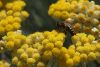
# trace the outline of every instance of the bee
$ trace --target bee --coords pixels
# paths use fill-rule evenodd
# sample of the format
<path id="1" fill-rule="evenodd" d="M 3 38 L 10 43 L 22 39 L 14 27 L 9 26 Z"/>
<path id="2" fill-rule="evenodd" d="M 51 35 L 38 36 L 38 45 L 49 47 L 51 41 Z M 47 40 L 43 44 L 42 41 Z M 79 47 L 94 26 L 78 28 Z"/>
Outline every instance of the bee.
<path id="1" fill-rule="evenodd" d="M 72 36 L 76 34 L 76 33 L 72 28 L 71 24 L 70 24 L 66 21 L 58 23 L 57 22 L 57 26 L 59 30 L 62 29 L 63 29 L 63 30 L 66 35 L 67 31 L 69 31 Z"/>

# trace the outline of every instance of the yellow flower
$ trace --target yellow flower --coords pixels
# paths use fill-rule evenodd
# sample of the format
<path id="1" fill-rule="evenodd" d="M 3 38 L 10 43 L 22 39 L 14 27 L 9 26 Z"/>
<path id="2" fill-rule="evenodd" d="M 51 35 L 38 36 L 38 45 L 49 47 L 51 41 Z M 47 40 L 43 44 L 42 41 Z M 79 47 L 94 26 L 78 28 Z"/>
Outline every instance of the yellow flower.
<path id="1" fill-rule="evenodd" d="M 96 56 L 94 52 L 90 52 L 88 55 L 88 60 L 91 61 L 95 60 L 96 58 Z"/>
<path id="2" fill-rule="evenodd" d="M 44 48 L 44 46 L 42 44 L 41 46 L 37 46 L 39 47 L 37 48 L 39 52 L 42 52 Z"/>
<path id="3" fill-rule="evenodd" d="M 13 30 L 13 26 L 9 24 L 7 25 L 6 25 L 5 29 L 8 33 L 8 31 L 12 31 Z"/>
<path id="4" fill-rule="evenodd" d="M 36 43 L 34 44 L 33 45 L 34 48 L 37 48 L 42 45 L 40 43 Z"/>
<path id="5" fill-rule="evenodd" d="M 70 55 L 69 54 L 65 54 L 65 58 L 67 61 L 70 57 Z"/>
<path id="6" fill-rule="evenodd" d="M 45 51 L 42 56 L 42 60 L 47 61 L 51 59 L 52 57 L 52 52 L 50 51 Z"/>
<path id="7" fill-rule="evenodd" d="M 5 31 L 4 27 L 1 27 L 0 25 L 0 35 L 4 33 Z"/>
<path id="8" fill-rule="evenodd" d="M 80 56 L 81 62 L 86 62 L 88 58 L 87 54 L 82 53 Z"/>
<path id="9" fill-rule="evenodd" d="M 75 45 L 77 46 L 77 47 L 82 45 L 81 41 L 77 41 Z"/>
<path id="10" fill-rule="evenodd" d="M 48 14 L 52 16 L 54 13 L 55 12 L 53 8 L 50 8 L 48 12 Z"/>
<path id="11" fill-rule="evenodd" d="M 1 60 L 0 63 L 0 67 L 10 67 L 10 64 L 5 60 Z"/>
<path id="12" fill-rule="evenodd" d="M 39 32 L 34 33 L 32 36 L 29 36 L 32 41 L 36 43 L 39 42 L 43 41 L 44 39 L 43 33 Z"/>
<path id="13" fill-rule="evenodd" d="M 64 34 L 58 34 L 58 37 L 57 35 L 56 40 L 64 42 L 65 38 L 64 40 L 65 37 Z"/>
<path id="14" fill-rule="evenodd" d="M 13 14 L 13 10 L 8 10 L 7 13 L 7 15 L 12 15 Z"/>
<path id="15" fill-rule="evenodd" d="M 75 5 L 79 3 L 75 0 L 71 0 L 73 1 L 70 3 Z"/>
<path id="16" fill-rule="evenodd" d="M 75 50 L 73 49 L 68 49 L 68 53 L 71 57 L 75 54 Z"/>
<path id="17" fill-rule="evenodd" d="M 100 59 L 100 52 L 95 52 L 96 58 L 96 60 Z"/>
<path id="18" fill-rule="evenodd" d="M 6 20 L 1 20 L 0 25 L 4 27 L 8 24 L 8 21 Z"/>
<path id="19" fill-rule="evenodd" d="M 56 48 L 54 48 L 53 47 L 52 52 L 55 57 L 59 57 L 60 53 L 60 49 Z"/>
<path id="20" fill-rule="evenodd" d="M 13 22 L 14 17 L 12 16 L 7 16 L 6 18 L 6 22 L 7 20 L 9 24 L 12 24 Z"/>
<path id="21" fill-rule="evenodd" d="M 22 34 L 18 36 L 20 37 L 19 40 L 20 38 L 22 42 L 25 41 L 26 41 L 26 36 Z"/>
<path id="22" fill-rule="evenodd" d="M 66 65 L 69 67 L 73 67 L 74 63 L 73 64 L 73 59 L 70 58 L 66 61 Z"/>
<path id="23" fill-rule="evenodd" d="M 24 52 L 24 49 L 21 48 L 17 50 L 17 54 L 20 55 Z"/>
<path id="24" fill-rule="evenodd" d="M 80 52 L 78 52 L 76 51 L 74 55 L 75 56 L 80 56 Z"/>
<path id="25" fill-rule="evenodd" d="M 13 20 L 15 22 L 21 23 L 22 19 L 19 17 L 14 17 Z"/>
<path id="26" fill-rule="evenodd" d="M 29 57 L 30 56 L 33 54 L 34 50 L 32 47 L 30 47 L 26 49 L 26 51 Z"/>
<path id="27" fill-rule="evenodd" d="M 40 59 L 40 54 L 38 53 L 33 53 L 33 56 L 32 56 L 36 61 Z"/>
<path id="28" fill-rule="evenodd" d="M 76 35 L 74 35 L 74 37 L 73 35 L 71 39 L 73 43 L 77 43 L 75 42 L 79 41 L 79 37 Z"/>
<path id="29" fill-rule="evenodd" d="M 13 65 L 14 64 L 17 64 L 18 62 L 18 57 L 15 56 L 12 60 Z"/>
<path id="30" fill-rule="evenodd" d="M 21 40 L 19 39 L 15 39 L 13 40 L 14 42 L 14 46 L 15 48 L 19 48 L 22 44 L 21 45 Z"/>
<path id="31" fill-rule="evenodd" d="M 52 30 L 51 33 L 55 36 L 59 33 L 55 30 Z"/>
<path id="32" fill-rule="evenodd" d="M 13 7 L 12 5 L 12 10 L 15 11 L 21 11 L 22 9 L 23 8 L 19 5 L 14 5 Z"/>
<path id="33" fill-rule="evenodd" d="M 81 53 L 85 52 L 84 51 L 84 47 L 83 46 L 79 46 L 76 48 L 76 52 L 77 51 Z"/>
<path id="34" fill-rule="evenodd" d="M 59 11 L 54 11 L 53 16 L 53 17 L 58 18 L 62 17 L 61 16 L 61 12 Z"/>
<path id="35" fill-rule="evenodd" d="M 66 11 L 62 11 L 61 13 L 61 17 L 62 19 L 66 19 L 69 18 L 69 13 Z"/>
<path id="36" fill-rule="evenodd" d="M 71 45 L 70 44 L 69 49 L 75 49 L 76 48 L 75 45 Z"/>
<path id="37" fill-rule="evenodd" d="M 96 50 L 99 51 L 100 51 L 100 44 L 97 44 L 96 46 Z"/>
<path id="38" fill-rule="evenodd" d="M 74 56 L 73 59 L 74 64 L 76 65 L 80 63 L 80 56 Z"/>
<path id="39" fill-rule="evenodd" d="M 52 43 L 48 43 L 45 45 L 45 49 L 50 50 L 52 50 L 54 48 L 54 44 Z"/>
<path id="40" fill-rule="evenodd" d="M 1 11 L 0 13 L 0 17 L 3 19 L 7 17 L 5 16 L 7 16 L 5 11 Z"/>
<path id="41" fill-rule="evenodd" d="M 6 5 L 6 9 L 12 9 L 13 5 L 13 3 L 7 3 Z"/>
<path id="42" fill-rule="evenodd" d="M 82 44 L 83 43 L 87 43 L 89 40 L 86 36 L 82 36 L 81 39 Z"/>
<path id="43" fill-rule="evenodd" d="M 14 5 L 20 5 L 18 6 L 22 7 L 26 6 L 26 3 L 24 1 L 20 0 L 16 1 L 14 1 Z"/>
<path id="44" fill-rule="evenodd" d="M 91 44 L 90 50 L 92 51 L 96 51 L 96 45 L 95 44 Z"/>
<path id="45" fill-rule="evenodd" d="M 48 40 L 51 42 L 55 42 L 56 40 L 55 35 L 51 33 L 50 34 L 49 36 L 48 34 Z"/>
<path id="46" fill-rule="evenodd" d="M 7 36 L 10 36 L 14 34 L 14 33 L 15 32 L 11 31 L 7 33 Z"/>
<path id="47" fill-rule="evenodd" d="M 96 57 L 96 61 L 100 63 L 100 52 L 95 52 Z"/>
<path id="48" fill-rule="evenodd" d="M 24 17 L 29 17 L 29 15 L 27 11 L 21 11 L 21 15 Z"/>
<path id="49" fill-rule="evenodd" d="M 48 37 L 51 33 L 48 31 L 44 31 L 43 35 L 46 37 Z"/>
<path id="50" fill-rule="evenodd" d="M 43 45 L 45 45 L 50 42 L 49 41 L 48 39 L 44 39 L 42 42 Z"/>
<path id="51" fill-rule="evenodd" d="M 6 47 L 8 50 L 12 50 L 14 47 L 14 42 L 13 41 L 9 41 L 6 43 Z"/>
<path id="52" fill-rule="evenodd" d="M 18 11 L 16 12 L 14 12 L 13 15 L 15 17 L 20 17 L 21 15 L 22 14 Z"/>
<path id="53" fill-rule="evenodd" d="M 16 30 L 17 30 L 22 26 L 18 23 L 13 23 L 12 25 L 15 31 Z"/>
<path id="54" fill-rule="evenodd" d="M 63 46 L 63 42 L 61 41 L 56 41 L 54 45 L 55 47 L 60 48 Z"/>
<path id="55" fill-rule="evenodd" d="M 29 47 L 28 44 L 24 44 L 20 47 L 25 50 Z"/>
<path id="56" fill-rule="evenodd" d="M 17 67 L 25 67 L 25 64 L 21 61 L 19 61 L 17 65 Z"/>
<path id="57" fill-rule="evenodd" d="M 22 60 L 26 60 L 28 58 L 28 54 L 24 52 L 25 53 L 22 53 L 20 57 Z"/>
<path id="58" fill-rule="evenodd" d="M 85 53 L 89 53 L 91 50 L 90 51 L 91 46 L 89 49 L 89 46 L 84 46 L 83 49 L 84 54 Z"/>
<path id="59" fill-rule="evenodd" d="M 95 37 L 92 35 L 88 35 L 89 41 L 91 42 L 95 40 Z"/>
<path id="60" fill-rule="evenodd" d="M 88 35 L 84 33 L 78 33 L 76 34 L 79 38 L 83 37 L 86 37 Z"/>
<path id="61" fill-rule="evenodd" d="M 86 46 L 90 47 L 92 45 L 88 42 L 83 45 Z"/>
<path id="62" fill-rule="evenodd" d="M 32 64 L 36 62 L 36 60 L 32 58 L 27 58 L 27 64 Z"/>
<path id="63" fill-rule="evenodd" d="M 5 64 L 4 62 L 4 67 L 10 67 L 11 65 L 10 64 L 6 62 Z"/>
<path id="64" fill-rule="evenodd" d="M 45 67 L 45 64 L 42 62 L 38 62 L 37 65 L 37 67 Z"/>
<path id="65" fill-rule="evenodd" d="M 67 52 L 67 48 L 65 47 L 61 47 L 60 51 L 62 54 L 66 54 Z"/>

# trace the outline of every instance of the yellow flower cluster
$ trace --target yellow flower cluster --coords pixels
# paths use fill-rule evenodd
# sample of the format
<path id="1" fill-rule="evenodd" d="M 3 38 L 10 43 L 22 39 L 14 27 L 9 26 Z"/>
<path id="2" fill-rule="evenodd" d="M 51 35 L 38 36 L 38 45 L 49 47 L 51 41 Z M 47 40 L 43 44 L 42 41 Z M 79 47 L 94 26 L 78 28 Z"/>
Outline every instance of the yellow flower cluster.
<path id="1" fill-rule="evenodd" d="M 59 66 L 63 66 L 62 65 L 71 67 L 76 66 L 82 62 L 87 62 L 95 60 L 99 61 L 100 60 L 96 58 L 99 58 L 99 55 L 100 51 L 99 53 L 100 48 L 99 50 L 100 43 L 99 43 L 95 41 L 95 37 L 93 35 L 89 35 L 82 33 L 77 34 L 74 36 L 72 38 L 73 46 L 72 44 L 69 48 L 68 46 L 68 49 L 64 47 L 63 48 L 63 44 L 65 36 L 63 33 L 59 33 L 59 34 L 55 31 L 50 31 L 52 32 L 46 31 L 42 33 L 41 32 L 37 32 L 28 36 L 26 42 L 26 43 L 30 44 L 30 46 L 38 50 L 40 54 L 40 61 L 43 61 L 44 63 L 47 62 L 53 58 L 53 59 L 57 60 L 57 61 L 59 64 Z M 62 36 L 58 38 L 57 39 L 56 41 L 56 37 L 60 36 L 58 35 Z M 62 37 L 62 39 L 58 39 L 60 38 Z"/>
<path id="2" fill-rule="evenodd" d="M 57 18 L 64 19 L 64 20 L 70 17 L 72 17 L 73 14 L 73 16 L 76 15 L 76 11 L 78 13 L 80 13 L 80 11 L 78 11 L 83 9 L 79 6 L 83 6 L 81 7 L 85 6 L 87 6 L 82 4 L 87 3 L 88 3 L 88 1 L 80 0 L 79 1 L 75 0 L 68 0 L 70 1 L 62 0 L 58 0 L 57 2 L 50 5 L 48 13 L 49 15 L 54 17 Z M 77 7 L 77 8 L 76 9 L 76 7 Z M 79 9 L 79 7 L 80 7 L 80 8 Z"/>
<path id="3" fill-rule="evenodd" d="M 62 49 L 63 43 L 65 38 L 65 34 L 57 32 L 58 31 L 54 30 L 50 32 L 49 31 L 39 32 L 34 33 L 27 36 L 26 41 L 24 41 L 24 44 L 18 49 L 17 50 L 13 56 L 12 63 L 18 66 L 19 67 L 24 67 L 22 66 L 27 67 L 30 66 L 28 67 L 35 65 L 38 67 L 44 67 L 46 66 L 45 62 L 47 62 L 53 58 L 54 57 L 56 57 L 60 55 L 59 49 Z M 12 35 L 14 36 L 13 33 Z M 58 53 L 57 51 L 58 49 Z"/>
<path id="4" fill-rule="evenodd" d="M 54 61 L 58 63 L 60 67 L 66 67 L 66 66 L 71 67 L 76 66 L 81 63 L 85 63 L 90 61 L 94 61 L 95 60 L 100 63 L 100 43 L 96 41 L 95 42 L 95 37 L 92 35 L 88 35 L 84 33 L 79 33 L 73 36 L 72 39 L 72 46 L 71 44 L 68 48 L 64 47 L 63 48 L 63 44 L 65 40 L 65 34 L 63 33 L 58 32 L 55 30 L 51 31 L 38 32 L 31 34 L 26 37 L 27 36 L 22 35 L 20 31 L 12 32 L 8 32 L 6 37 L 5 35 L 3 38 L 3 41 L 0 42 L 0 46 L 1 48 L 3 44 L 4 45 L 6 49 L 6 50 L 10 50 L 11 51 L 12 49 L 12 55 L 13 53 L 12 58 L 13 56 L 12 61 L 12 63 L 16 65 L 18 66 L 16 67 L 30 67 L 35 65 L 37 67 L 45 67 L 47 66 L 49 61 L 53 59 L 53 60 L 57 60 L 56 61 Z M 64 66 L 62 66 L 63 64 Z"/>
<path id="5" fill-rule="evenodd" d="M 95 37 L 92 35 L 87 35 L 83 33 L 79 33 L 81 34 L 76 34 L 76 35 L 72 37 L 72 42 L 75 44 L 76 48 L 75 48 L 77 53 L 78 51 L 80 54 L 81 62 L 84 62 L 96 60 L 96 54 L 94 53 L 98 52 L 97 44 L 98 45 L 100 46 L 100 42 L 99 44 L 96 40 L 95 42 Z M 77 38 L 77 40 L 74 39 Z"/>
<path id="6" fill-rule="evenodd" d="M 72 37 L 72 42 L 74 43 L 67 48 L 69 49 L 65 48 L 63 51 L 66 53 L 61 52 L 61 56 L 59 58 L 61 59 L 57 59 L 60 65 L 58 66 L 62 67 L 66 67 L 66 66 L 71 67 L 79 65 L 81 63 L 85 63 L 96 60 L 96 61 L 100 63 L 100 43 L 96 41 L 95 42 L 95 37 L 92 35 L 87 35 L 83 33 L 79 33 L 75 35 Z M 64 48 L 63 46 L 62 48 Z M 62 66 L 63 64 L 64 66 Z"/>
<path id="7" fill-rule="evenodd" d="M 17 51 L 15 50 L 19 48 L 25 43 L 26 39 L 26 36 L 23 35 L 20 30 L 13 32 L 11 31 L 7 33 L 7 36 L 4 36 L 3 39 L 4 45 L 2 46 L 4 46 L 6 50 L 13 51 L 11 50 L 15 51 L 13 50 Z"/>
<path id="8" fill-rule="evenodd" d="M 32 48 L 37 48 L 38 50 L 42 55 L 42 60 L 44 61 L 48 61 L 54 56 L 52 55 L 56 56 L 58 54 L 54 54 L 56 53 L 55 50 L 58 49 L 59 50 L 63 45 L 64 40 L 65 36 L 66 35 L 62 33 L 58 33 L 58 32 L 54 30 L 50 32 L 48 31 L 46 31 L 42 33 L 41 32 L 37 32 L 31 35 L 29 35 L 26 41 L 27 43 L 32 45 L 34 47 Z"/>
<path id="9" fill-rule="evenodd" d="M 99 39 L 100 37 L 100 20 L 99 22 L 100 14 L 100 5 L 95 4 L 95 2 L 93 1 L 89 2 L 88 0 L 78 0 L 80 1 L 74 0 L 66 0 L 68 1 L 64 0 L 58 0 L 57 2 L 52 4 L 49 8 L 48 14 L 53 17 L 56 18 L 62 19 L 66 21 L 69 21 L 67 20 L 71 19 L 71 23 L 69 22 L 67 23 L 70 23 L 75 31 L 78 33 L 80 32 L 84 32 L 88 34 L 92 34 L 97 38 L 95 39 Z"/>
<path id="10" fill-rule="evenodd" d="M 27 11 L 23 10 L 23 9 L 26 5 L 24 1 L 20 0 L 18 0 L 6 1 L 0 0 L 0 9 L 1 7 L 0 14 L 0 35 L 1 37 L 5 35 L 7 32 L 11 31 L 15 31 L 19 29 L 20 29 L 21 25 L 21 23 L 24 19 L 25 21 L 25 17 L 26 19 L 29 15 Z"/>
<path id="11" fill-rule="evenodd" d="M 29 45 L 27 44 L 23 44 L 25 45 L 21 45 L 23 46 L 17 50 L 17 55 L 14 56 L 12 60 L 12 63 L 17 65 L 19 67 L 28 67 L 29 65 L 29 67 L 33 65 L 33 64 L 37 64 L 36 63 L 40 58 L 40 54 L 36 48 L 29 47 Z"/>
<path id="12" fill-rule="evenodd" d="M 3 60 L 0 60 L 0 67 L 10 67 L 10 65 L 7 61 Z"/>
<path id="13" fill-rule="evenodd" d="M 75 35 L 71 38 L 73 43 L 78 43 L 78 46 L 80 42 L 80 44 L 81 45 L 81 44 L 80 41 L 81 42 L 84 43 L 89 43 L 87 42 L 92 43 L 95 39 L 96 38 L 92 35 L 88 35 L 84 33 L 79 33 Z"/>

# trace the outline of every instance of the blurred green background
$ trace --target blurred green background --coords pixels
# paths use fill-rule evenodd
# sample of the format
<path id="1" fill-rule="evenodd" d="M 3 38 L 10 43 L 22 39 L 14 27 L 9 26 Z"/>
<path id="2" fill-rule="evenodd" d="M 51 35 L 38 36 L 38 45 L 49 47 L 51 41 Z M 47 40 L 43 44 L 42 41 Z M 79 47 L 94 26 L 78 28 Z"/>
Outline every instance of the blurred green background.
<path id="1" fill-rule="evenodd" d="M 25 0 L 27 4 L 27 7 L 26 5 L 25 10 L 27 10 L 29 12 L 30 16 L 25 22 L 25 23 L 22 24 L 22 29 L 26 35 L 27 34 L 32 33 L 38 31 L 51 30 L 55 28 L 56 28 L 56 24 L 55 21 L 57 20 L 55 20 L 49 16 L 48 15 L 48 9 L 49 5 L 56 1 L 57 0 Z"/>

